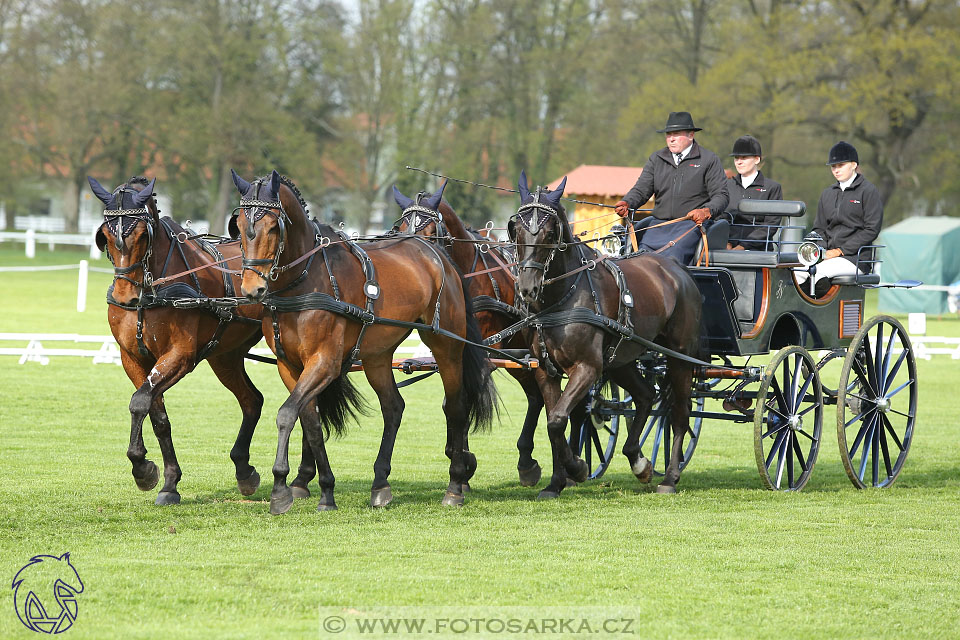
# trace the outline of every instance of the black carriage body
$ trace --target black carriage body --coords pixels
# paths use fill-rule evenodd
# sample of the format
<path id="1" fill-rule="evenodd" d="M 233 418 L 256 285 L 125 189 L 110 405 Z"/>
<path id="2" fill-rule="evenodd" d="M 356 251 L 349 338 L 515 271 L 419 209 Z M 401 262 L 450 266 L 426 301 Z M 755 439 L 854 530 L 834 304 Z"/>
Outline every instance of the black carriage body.
<path id="1" fill-rule="evenodd" d="M 712 355 L 743 356 L 765 354 L 789 345 L 799 345 L 811 350 L 846 349 L 862 324 L 864 307 L 864 289 L 855 285 L 835 285 L 825 296 L 816 299 L 806 294 L 797 286 L 792 268 L 801 266 L 787 254 L 765 253 L 748 257 L 755 262 L 767 257 L 768 265 L 751 264 L 743 259 L 743 251 L 729 252 L 742 255 L 717 257 L 713 267 L 690 269 L 703 297 L 702 343 L 704 352 Z"/>

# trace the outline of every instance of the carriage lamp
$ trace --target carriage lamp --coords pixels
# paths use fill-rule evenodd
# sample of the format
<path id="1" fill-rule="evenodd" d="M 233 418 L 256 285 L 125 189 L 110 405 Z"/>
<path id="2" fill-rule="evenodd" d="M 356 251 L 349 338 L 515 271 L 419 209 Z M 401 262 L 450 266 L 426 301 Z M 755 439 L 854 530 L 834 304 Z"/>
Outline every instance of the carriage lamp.
<path id="1" fill-rule="evenodd" d="M 626 232 L 626 228 L 618 223 L 611 226 L 608 236 L 600 242 L 600 248 L 603 253 L 609 256 L 617 256 L 621 254 L 623 246 L 624 233 Z"/>
<path id="2" fill-rule="evenodd" d="M 809 267 L 820 262 L 823 254 L 822 248 L 815 242 L 806 240 L 798 248 L 797 253 L 800 263 L 805 267 Z"/>

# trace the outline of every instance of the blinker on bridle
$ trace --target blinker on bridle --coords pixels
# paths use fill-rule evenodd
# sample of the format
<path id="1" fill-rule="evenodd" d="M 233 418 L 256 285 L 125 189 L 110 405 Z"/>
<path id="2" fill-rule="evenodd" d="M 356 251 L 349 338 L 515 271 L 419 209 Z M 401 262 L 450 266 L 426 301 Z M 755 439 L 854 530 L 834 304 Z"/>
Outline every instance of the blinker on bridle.
<path id="1" fill-rule="evenodd" d="M 529 233 L 536 236 L 551 216 L 560 221 L 559 215 L 555 209 L 547 204 L 539 202 L 544 189 L 541 186 L 532 195 L 532 201 L 521 205 L 514 217 Z M 540 285 L 542 291 L 548 269 L 558 250 L 562 251 L 566 249 L 566 243 L 559 242 L 551 247 L 550 252 L 545 262 L 541 263 L 536 261 L 531 257 L 521 261 L 517 264 L 518 272 L 522 273 L 523 269 L 532 269 L 541 271 Z"/>
<path id="2" fill-rule="evenodd" d="M 254 198 L 241 198 L 237 207 L 233 211 L 234 215 L 241 209 L 248 222 L 246 233 L 248 239 L 252 240 L 256 238 L 255 223 L 268 214 L 276 217 L 279 229 L 279 244 L 273 258 L 251 259 L 247 258 L 241 242 L 241 251 L 242 255 L 241 270 L 251 270 L 266 281 L 276 281 L 280 274 L 279 261 L 285 247 L 286 237 L 285 225 L 290 219 L 279 199 L 275 202 L 256 199 L 264 180 L 258 178 L 253 184 Z M 269 271 L 265 275 L 256 267 L 271 264 Z"/>
<path id="3" fill-rule="evenodd" d="M 440 213 L 421 204 L 423 198 L 430 195 L 424 192 L 419 192 L 416 198 L 416 202 L 403 209 L 402 214 L 393 227 L 397 230 L 405 219 L 410 229 L 412 229 L 412 233 L 417 234 L 425 228 L 432 222 L 436 224 L 436 237 L 439 238 L 448 235 Z"/>

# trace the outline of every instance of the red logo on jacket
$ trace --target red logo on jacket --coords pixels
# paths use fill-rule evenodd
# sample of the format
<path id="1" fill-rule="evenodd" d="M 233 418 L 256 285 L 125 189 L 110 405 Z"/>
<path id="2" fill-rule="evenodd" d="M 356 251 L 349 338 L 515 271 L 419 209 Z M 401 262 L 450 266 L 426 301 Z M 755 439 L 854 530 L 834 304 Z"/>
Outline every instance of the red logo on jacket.
<path id="1" fill-rule="evenodd" d="M 850 203 L 858 204 L 861 204 L 861 201 L 853 199 L 852 200 L 851 198 Z"/>

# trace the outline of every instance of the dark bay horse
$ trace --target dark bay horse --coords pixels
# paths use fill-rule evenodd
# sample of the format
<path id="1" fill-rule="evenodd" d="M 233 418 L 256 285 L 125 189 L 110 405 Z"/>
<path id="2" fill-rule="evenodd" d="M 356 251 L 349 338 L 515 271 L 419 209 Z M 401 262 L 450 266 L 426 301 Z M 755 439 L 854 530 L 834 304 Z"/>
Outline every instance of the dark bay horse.
<path id="1" fill-rule="evenodd" d="M 215 308 L 204 303 L 204 299 L 234 296 L 240 279 L 208 268 L 179 277 L 162 286 L 153 286 L 153 280 L 212 263 L 222 258 L 240 258 L 240 243 L 201 244 L 169 217 L 161 218 L 153 197 L 154 182 L 136 176 L 111 193 L 90 177 L 91 190 L 105 204 L 104 221 L 95 235 L 98 248 L 106 251 L 116 273 L 108 294 L 108 322 L 121 351 L 121 361 L 127 375 L 137 389 L 130 400 L 131 432 L 128 453 L 137 487 L 148 492 L 160 481 L 156 464 L 147 459 L 141 426 L 148 412 L 164 461 L 164 484 L 155 500 L 157 505 L 178 504 L 181 498 L 176 488 L 181 476 L 162 395 L 206 358 L 220 382 L 235 395 L 242 412 L 242 424 L 230 455 L 235 465 L 238 488 L 243 495 L 252 495 L 259 486 L 259 475 L 249 463 L 249 446 L 262 409 L 263 397 L 245 373 L 243 357 L 260 339 L 261 305 Z M 172 299 L 193 299 L 183 308 L 172 307 Z"/>
<path id="2" fill-rule="evenodd" d="M 394 198 L 404 212 L 393 227 L 400 233 L 414 233 L 431 238 L 444 244 L 450 256 L 462 272 L 467 274 L 490 269 L 487 273 L 466 279 L 468 296 L 472 298 L 481 335 L 486 338 L 517 322 L 525 314 L 515 306 L 516 287 L 514 275 L 501 266 L 513 262 L 513 256 L 503 251 L 494 237 L 481 235 L 465 225 L 452 208 L 442 197 L 446 182 L 433 194 L 419 194 L 416 202 L 394 187 Z M 517 446 L 519 453 L 518 470 L 521 486 L 535 486 L 540 479 L 542 471 L 538 461 L 532 457 L 535 430 L 544 405 L 542 396 L 533 371 L 524 369 L 507 369 L 508 373 L 521 385 L 527 400 L 527 409 Z M 515 334 L 505 341 L 490 346 L 500 349 L 527 349 L 527 343 L 523 335 Z"/>
<path id="3" fill-rule="evenodd" d="M 263 301 L 267 310 L 262 326 L 268 343 L 277 355 L 280 376 L 291 393 L 278 412 L 278 445 L 270 513 L 285 513 L 294 499 L 287 485 L 289 436 L 298 418 L 317 462 L 321 491 L 320 510 L 335 508 L 333 476 L 325 450 L 322 427 L 340 432 L 360 399 L 345 373 L 354 359 L 361 358 L 364 372 L 379 401 L 384 422 L 383 439 L 374 467 L 371 506 L 384 506 L 393 499 L 388 479 L 392 454 L 404 406 L 393 375 L 393 354 L 412 328 L 382 323 L 382 319 L 427 325 L 435 330 L 420 330 L 421 339 L 432 350 L 443 383 L 450 479 L 443 501 L 446 506 L 463 504 L 463 487 L 476 469 L 476 457 L 463 446 L 468 427 L 486 427 L 492 419 L 494 391 L 484 350 L 453 338 L 450 334 L 476 342 L 481 339 L 459 271 L 443 250 L 422 239 L 411 236 L 361 244 L 350 242 L 327 225 L 311 220 L 288 182 L 275 172 L 250 184 L 234 173 L 234 181 L 241 195 L 236 221 L 244 253 L 241 293 L 252 301 Z"/>
<path id="4" fill-rule="evenodd" d="M 543 321 L 529 347 L 542 359 L 536 375 L 546 404 L 549 435 L 553 452 L 554 472 L 550 483 L 539 495 L 543 498 L 557 497 L 564 487 L 565 473 L 582 482 L 590 471 L 585 463 L 574 454 L 563 435 L 569 413 L 603 374 L 630 393 L 637 407 L 622 450 L 639 480 L 648 482 L 652 473 L 651 462 L 640 454 L 639 438 L 655 397 L 654 387 L 639 373 L 635 361 L 647 348 L 597 325 L 596 318 L 605 317 L 631 328 L 634 334 L 687 356 L 699 356 L 701 297 L 693 279 L 677 261 L 650 253 L 614 260 L 602 258 L 600 254 L 574 238 L 561 202 L 565 180 L 553 191 L 530 192 L 524 172 L 520 176 L 521 207 L 508 224 L 508 232 L 517 249 L 519 277 L 518 291 L 533 313 L 544 312 Z M 689 423 L 692 365 L 676 357 L 668 357 L 666 379 L 672 390 L 673 443 L 669 465 L 657 492 L 673 493 L 680 474 L 681 444 Z M 561 371 L 570 378 L 561 393 Z"/>

